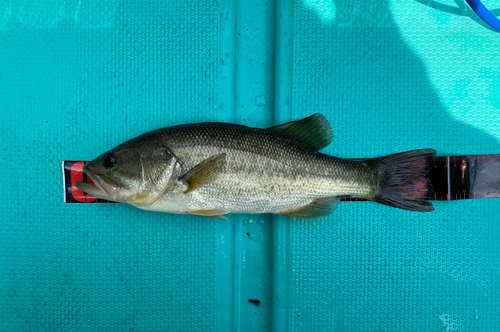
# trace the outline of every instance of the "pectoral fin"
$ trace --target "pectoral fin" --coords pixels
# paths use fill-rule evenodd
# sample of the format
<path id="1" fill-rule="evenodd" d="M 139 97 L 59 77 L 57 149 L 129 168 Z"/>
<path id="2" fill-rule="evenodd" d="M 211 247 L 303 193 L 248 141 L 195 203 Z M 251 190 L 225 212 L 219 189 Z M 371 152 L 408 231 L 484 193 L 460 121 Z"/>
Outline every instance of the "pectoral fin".
<path id="1" fill-rule="evenodd" d="M 330 198 L 316 199 L 309 204 L 305 206 L 295 209 L 281 212 L 276 214 L 297 218 L 304 218 L 309 219 L 318 218 L 326 216 L 330 214 L 334 211 L 336 206 L 340 201 L 338 197 L 334 197 Z"/>
<path id="2" fill-rule="evenodd" d="M 224 153 L 211 157 L 201 162 L 190 170 L 179 179 L 184 182 L 188 185 L 188 189 L 185 191 L 186 193 L 190 192 L 211 182 L 215 179 L 225 162 L 226 155 L 227 154 Z"/>
<path id="3" fill-rule="evenodd" d="M 229 212 L 219 209 L 213 209 L 211 210 L 196 210 L 190 211 L 187 213 L 194 215 L 200 216 L 213 218 L 226 220 L 228 218 L 227 217 L 223 215 Z"/>

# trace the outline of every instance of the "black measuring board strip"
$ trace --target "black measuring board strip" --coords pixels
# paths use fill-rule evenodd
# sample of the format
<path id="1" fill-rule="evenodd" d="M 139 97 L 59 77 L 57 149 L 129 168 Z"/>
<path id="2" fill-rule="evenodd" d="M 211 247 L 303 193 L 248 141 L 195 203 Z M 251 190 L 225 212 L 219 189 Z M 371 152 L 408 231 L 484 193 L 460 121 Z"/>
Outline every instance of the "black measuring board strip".
<path id="1" fill-rule="evenodd" d="M 428 193 L 427 200 L 447 201 L 467 199 L 492 198 L 498 198 L 500 189 L 500 154 L 491 154 L 488 155 L 441 156 L 429 158 L 431 169 L 427 176 L 432 184 L 432 190 Z M 357 197 L 345 196 L 340 198 L 343 201 L 360 201 L 367 200 Z"/>
<path id="2" fill-rule="evenodd" d="M 498 162 L 500 159 L 500 154 L 494 154 L 490 155 L 471 155 L 444 157 L 436 157 L 433 169 L 429 172 L 428 176 L 434 188 L 434 197 L 428 197 L 432 200 L 457 200 L 468 199 L 491 198 L 498 198 L 500 189 L 500 166 Z"/>
<path id="3" fill-rule="evenodd" d="M 484 155 L 442 156 L 429 158 L 431 169 L 427 176 L 432 184 L 432 188 L 425 199 L 428 200 L 447 201 L 467 199 L 492 198 L 499 198 L 500 186 L 500 154 Z M 65 203 L 115 203 L 113 202 L 96 198 L 76 188 L 76 182 L 88 180 L 86 175 L 83 171 L 83 166 L 88 162 L 80 161 L 63 161 L 63 167 Z M 350 196 L 341 196 L 340 201 L 367 201 L 366 199 Z M 402 187 L 401 190 L 407 197 L 409 189 L 411 194 L 412 188 Z"/>

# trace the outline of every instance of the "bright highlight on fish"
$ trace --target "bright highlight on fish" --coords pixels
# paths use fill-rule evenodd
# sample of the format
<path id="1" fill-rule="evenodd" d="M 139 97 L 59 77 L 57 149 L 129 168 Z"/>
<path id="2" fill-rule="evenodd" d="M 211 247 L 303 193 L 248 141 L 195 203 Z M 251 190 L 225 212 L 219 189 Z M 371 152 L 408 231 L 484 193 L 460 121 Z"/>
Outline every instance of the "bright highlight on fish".
<path id="1" fill-rule="evenodd" d="M 276 214 L 298 218 L 319 218 L 332 213 L 341 195 L 357 196 L 402 209 L 423 212 L 433 211 L 433 205 L 424 199 L 432 189 L 426 175 L 429 170 L 428 157 L 434 156 L 436 151 L 432 149 L 422 149 L 359 161 L 340 159 L 317 152 L 330 144 L 332 140 L 332 130 L 327 120 L 319 113 L 303 119 L 264 129 L 224 123 L 206 123 L 182 125 L 155 130 L 130 140 L 101 155 L 86 165 L 84 170 L 93 182 L 77 182 L 78 188 L 96 197 L 129 204 L 147 210 L 221 218 L 230 213 Z"/>

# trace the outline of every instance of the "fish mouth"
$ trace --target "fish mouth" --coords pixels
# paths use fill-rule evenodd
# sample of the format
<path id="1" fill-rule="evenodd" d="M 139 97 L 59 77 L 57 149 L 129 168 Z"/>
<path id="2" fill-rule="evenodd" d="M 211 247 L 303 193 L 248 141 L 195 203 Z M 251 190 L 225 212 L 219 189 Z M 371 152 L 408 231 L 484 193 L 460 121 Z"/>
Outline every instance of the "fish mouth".
<path id="1" fill-rule="evenodd" d="M 90 179 L 92 181 L 79 181 L 76 183 L 76 187 L 81 190 L 98 198 L 105 199 L 111 199 L 110 195 L 106 189 L 105 186 L 106 181 L 99 176 L 93 173 L 89 170 L 84 167 L 84 171 Z"/>
<path id="2" fill-rule="evenodd" d="M 76 183 L 76 187 L 81 190 L 98 198 L 104 199 L 108 199 L 109 197 L 104 191 L 97 187 L 94 183 L 88 182 L 79 181 Z"/>

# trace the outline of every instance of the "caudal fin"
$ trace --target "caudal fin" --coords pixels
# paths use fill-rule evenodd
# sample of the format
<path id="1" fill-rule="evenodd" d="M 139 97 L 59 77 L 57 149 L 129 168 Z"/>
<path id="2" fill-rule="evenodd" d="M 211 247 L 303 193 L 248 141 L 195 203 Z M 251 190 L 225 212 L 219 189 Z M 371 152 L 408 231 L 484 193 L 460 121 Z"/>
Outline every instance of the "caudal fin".
<path id="1" fill-rule="evenodd" d="M 435 155 L 436 151 L 432 149 L 421 149 L 390 155 L 372 160 L 377 165 L 380 182 L 373 200 L 383 204 L 411 211 L 429 212 L 434 210 L 433 204 L 425 200 L 432 190 L 432 186 L 426 175 L 430 171 L 429 162 L 429 158 Z"/>

